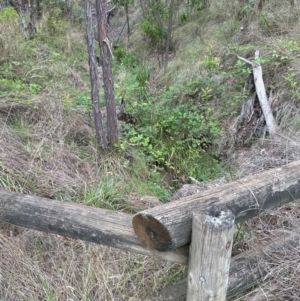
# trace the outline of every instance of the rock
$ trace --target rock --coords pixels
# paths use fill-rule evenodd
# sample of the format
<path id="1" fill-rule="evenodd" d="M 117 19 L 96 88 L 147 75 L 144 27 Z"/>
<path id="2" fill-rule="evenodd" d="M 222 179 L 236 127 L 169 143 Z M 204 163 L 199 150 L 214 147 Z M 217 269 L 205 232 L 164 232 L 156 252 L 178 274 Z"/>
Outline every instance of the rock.
<path id="1" fill-rule="evenodd" d="M 196 194 L 209 189 L 223 185 L 227 183 L 227 181 L 225 178 L 221 178 L 210 182 L 201 182 L 198 184 L 185 184 L 171 197 L 170 201 L 178 200 L 178 199 L 186 197 L 191 195 Z"/>
<path id="2" fill-rule="evenodd" d="M 130 194 L 129 198 L 128 196 L 127 204 L 128 204 L 133 207 L 137 210 L 140 211 L 148 209 L 153 207 L 158 206 L 162 204 L 157 197 L 151 196 L 146 195 L 142 197 L 136 194 Z"/>
<path id="3" fill-rule="evenodd" d="M 147 196 L 143 196 L 140 200 L 141 204 L 146 207 L 145 208 L 145 209 L 148 208 L 146 209 L 161 205 L 162 204 L 158 198 L 157 197 L 149 196 L 145 195 Z"/>

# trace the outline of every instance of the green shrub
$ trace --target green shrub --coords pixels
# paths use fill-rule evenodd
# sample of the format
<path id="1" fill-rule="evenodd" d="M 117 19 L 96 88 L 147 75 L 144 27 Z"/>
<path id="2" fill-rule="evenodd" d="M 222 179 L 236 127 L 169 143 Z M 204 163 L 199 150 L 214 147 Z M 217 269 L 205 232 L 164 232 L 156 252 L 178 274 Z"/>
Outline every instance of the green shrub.
<path id="1" fill-rule="evenodd" d="M 112 210 L 117 210 L 124 209 L 124 204 L 125 196 L 123 192 L 121 191 L 119 185 L 121 184 L 113 178 L 105 178 L 98 183 L 97 187 L 91 188 L 86 187 L 82 192 L 77 201 L 83 204 L 96 207 Z"/>
<path id="2" fill-rule="evenodd" d="M 1 58 L 7 58 L 11 59 L 14 55 L 18 54 L 19 48 L 19 42 L 22 37 L 21 30 L 20 32 L 18 21 L 18 14 L 12 7 L 8 7 L 1 11 L 0 12 L 0 40 Z"/>
<path id="3" fill-rule="evenodd" d="M 154 23 L 153 20 L 152 20 L 148 18 L 140 23 L 140 28 L 143 34 L 148 38 L 151 45 L 153 46 L 157 44 L 161 39 L 165 40 L 167 37 L 167 29 L 165 28 L 163 28 L 159 25 Z"/>
<path id="4" fill-rule="evenodd" d="M 113 52 L 117 64 L 123 64 L 125 67 L 134 68 L 138 65 L 139 61 L 136 55 L 135 55 L 130 51 L 124 47 L 122 46 L 118 46 Z"/>
<path id="5" fill-rule="evenodd" d="M 58 39 L 65 33 L 68 26 L 68 24 L 66 20 L 64 20 L 63 15 L 61 9 L 57 8 L 53 8 L 46 13 L 43 19 L 39 22 L 38 31 L 38 38 L 43 41 L 53 45 L 54 46 L 58 47 L 61 41 Z M 65 36 L 64 39 L 66 38 Z"/>
<path id="6" fill-rule="evenodd" d="M 18 15 L 14 8 L 10 7 L 8 7 L 1 11 L 0 12 L 0 23 L 9 22 L 13 21 L 14 22 L 18 20 Z"/>
<path id="7" fill-rule="evenodd" d="M 146 87 L 150 76 L 151 68 L 149 65 L 145 64 L 142 64 L 138 65 L 134 72 L 136 77 L 136 80 L 140 88 L 141 87 Z"/>
<path id="8" fill-rule="evenodd" d="M 168 6 L 162 2 L 153 0 L 148 0 L 147 6 L 143 7 L 144 20 L 140 22 L 140 28 L 143 34 L 147 39 L 147 40 L 151 46 L 161 50 L 164 49 L 164 42 L 166 39 L 168 34 L 167 30 L 168 12 Z"/>
<path id="9" fill-rule="evenodd" d="M 182 173 L 197 176 L 197 165 L 201 164 L 202 156 L 207 153 L 207 149 L 217 144 L 217 138 L 221 132 L 212 110 L 205 103 L 209 100 L 200 98 L 200 101 L 190 98 L 184 101 L 179 100 L 183 86 L 175 87 L 170 87 L 169 90 L 161 90 L 157 97 L 151 97 L 147 100 L 133 103 L 130 111 L 139 121 L 138 125 L 129 129 L 126 136 L 128 142 L 139 147 L 146 154 L 149 163 L 161 166 L 166 166 L 171 169 L 176 173 Z M 194 89 L 194 85 L 191 85 L 190 89 Z"/>

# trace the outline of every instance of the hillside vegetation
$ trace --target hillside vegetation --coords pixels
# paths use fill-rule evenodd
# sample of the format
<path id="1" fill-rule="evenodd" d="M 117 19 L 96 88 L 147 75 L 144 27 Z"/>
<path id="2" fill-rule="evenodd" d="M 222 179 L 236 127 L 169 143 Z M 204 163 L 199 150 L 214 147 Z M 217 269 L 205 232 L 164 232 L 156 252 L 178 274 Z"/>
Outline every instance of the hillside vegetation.
<path id="1" fill-rule="evenodd" d="M 67 14 L 64 0 L 44 0 L 35 21 L 36 30 L 29 37 L 24 34 L 17 11 L 4 1 L 0 8 L 0 189 L 132 213 L 169 200 L 174 192 L 182 185 L 191 181 L 223 183 L 300 159 L 300 1 L 293 0 L 240 1 L 236 0 L 174 1 L 172 29 L 169 50 L 166 54 L 170 9 L 168 1 L 114 1 L 116 8 L 109 25 L 110 38 L 112 43 L 115 96 L 119 108 L 122 97 L 125 101 L 125 111 L 131 120 L 119 121 L 119 142 L 104 154 L 96 142 L 91 103 L 88 59 L 85 37 L 85 25 L 82 1 L 74 0 Z M 6 301 L 29 300 L 138 300 L 161 288 L 175 283 L 186 275 L 186 267 L 93 244 L 21 228 L 2 223 L 0 229 L 1 262 L 0 273 L 0 299 Z M 295 203 L 236 227 L 234 254 L 261 245 L 275 237 L 299 227 L 299 204 Z M 279 262 L 270 267 L 270 279 L 260 287 L 255 288 L 239 300 L 299 300 L 299 249 L 286 254 L 285 263 Z M 257 98 L 248 119 L 241 121 L 240 115 L 245 102 L 252 92 L 244 88 L 252 69 L 237 56 L 253 61 L 255 50 L 259 50 L 265 86 L 278 128 L 277 135 L 269 136 Z M 99 84 L 102 115 L 106 118 L 101 65 L 99 64 Z"/>

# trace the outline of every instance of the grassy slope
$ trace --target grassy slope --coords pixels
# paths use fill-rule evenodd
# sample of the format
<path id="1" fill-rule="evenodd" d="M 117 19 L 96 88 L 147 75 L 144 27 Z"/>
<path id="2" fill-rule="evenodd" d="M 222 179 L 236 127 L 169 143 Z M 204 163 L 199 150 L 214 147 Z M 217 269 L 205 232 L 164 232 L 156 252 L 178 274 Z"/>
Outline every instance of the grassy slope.
<path id="1" fill-rule="evenodd" d="M 38 39 L 25 41 L 14 22 L 8 26 L 1 22 L 6 60 L 0 64 L 1 79 L 0 114 L 1 133 L 0 137 L 1 151 L 0 188 L 115 209 L 134 211 L 138 204 L 126 202 L 129 195 L 139 202 L 141 195 L 152 194 L 165 201 L 170 193 L 159 181 L 158 175 L 150 172 L 142 155 L 138 152 L 134 153 L 135 161 L 116 153 L 103 157 L 95 146 L 91 118 L 86 110 L 86 105 L 89 101 L 88 74 L 83 34 L 62 21 L 53 25 L 58 32 L 54 39 L 48 31 L 49 24 L 46 15 L 38 25 Z M 300 45 L 299 24 L 300 6 L 296 3 L 292 8 L 288 1 L 266 1 L 265 7 L 260 11 L 247 6 L 242 7 L 239 1 L 211 1 L 208 8 L 190 16 L 190 22 L 175 25 L 173 42 L 175 50 L 166 73 L 159 70 L 155 56 L 145 56 L 155 71 L 151 79 L 151 90 L 161 87 L 177 86 L 195 81 L 200 77 L 210 77 L 212 88 L 221 86 L 225 89 L 212 94 L 207 104 L 219 113 L 219 119 L 224 131 L 220 148 L 232 143 L 230 138 L 237 115 L 241 105 L 241 89 L 247 73 L 246 67 L 236 65 L 238 55 L 251 59 L 255 49 L 261 49 L 265 61 L 263 65 L 264 79 L 268 89 L 273 88 L 274 107 L 282 133 L 274 139 L 260 139 L 250 148 L 230 149 L 233 154 L 228 161 L 235 166 L 229 178 L 238 178 L 248 174 L 281 165 L 300 158 L 299 149 L 300 116 L 298 84 L 300 80 L 299 65 Z M 1 297 L 5 300 L 118 300 L 134 300 L 175 281 L 184 274 L 185 268 L 173 264 L 156 262 L 152 259 L 82 242 L 17 228 L 1 224 L 0 240 L 1 250 Z M 269 240 L 270 236 L 293 229 L 297 224 L 298 207 L 292 204 L 285 209 L 249 222 L 240 229 L 236 249 L 242 249 Z M 286 274 L 287 281 L 267 282 L 265 286 L 252 292 L 246 297 L 250 300 L 276 300 L 272 292 L 289 294 L 289 300 L 297 300 L 294 292 L 300 289 L 298 282 L 290 282 L 300 270 L 292 269 L 293 275 Z M 128 87 L 128 80 L 135 81 L 131 71 L 121 66 L 116 77 L 116 91 L 118 96 L 125 94 L 136 97 Z M 136 30 L 132 38 L 134 51 L 143 54 L 141 36 Z M 285 261 L 295 266 L 298 255 L 293 253 Z M 273 270 L 275 277 L 282 269 Z"/>

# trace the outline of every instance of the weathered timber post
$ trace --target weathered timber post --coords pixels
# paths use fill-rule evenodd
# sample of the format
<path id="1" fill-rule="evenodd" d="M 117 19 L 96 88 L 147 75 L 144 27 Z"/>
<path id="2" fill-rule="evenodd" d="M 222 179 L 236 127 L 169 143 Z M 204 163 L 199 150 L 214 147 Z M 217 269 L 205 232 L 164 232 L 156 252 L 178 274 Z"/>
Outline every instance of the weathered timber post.
<path id="1" fill-rule="evenodd" d="M 234 229 L 234 214 L 229 210 L 223 211 L 219 211 L 215 208 L 202 211 L 193 215 L 192 230 L 192 239 L 190 247 L 188 278 L 187 301 L 225 301 L 229 276 L 230 261 Z"/>
<path id="2" fill-rule="evenodd" d="M 255 248 L 254 250 L 249 250 L 241 253 L 231 258 L 228 287 L 227 290 L 227 300 L 235 300 L 238 296 L 242 296 L 247 290 L 261 282 L 271 277 L 270 270 L 269 271 L 270 266 L 278 263 L 289 251 L 299 247 L 300 238 L 299 233 L 292 232 L 281 236 L 281 237 L 273 239 L 268 243 Z M 160 291 L 154 293 L 142 300 L 143 301 L 185 301 L 187 293 L 187 280 L 185 279 L 173 285 L 165 288 Z"/>

